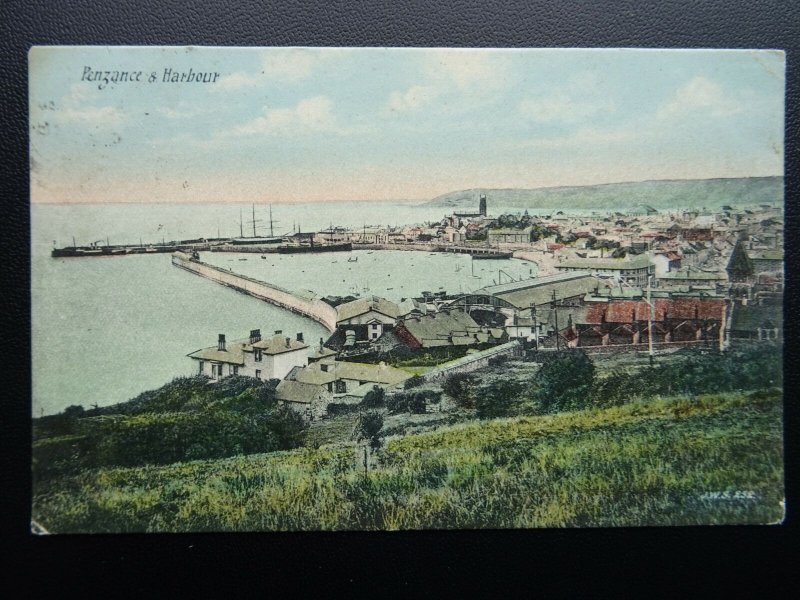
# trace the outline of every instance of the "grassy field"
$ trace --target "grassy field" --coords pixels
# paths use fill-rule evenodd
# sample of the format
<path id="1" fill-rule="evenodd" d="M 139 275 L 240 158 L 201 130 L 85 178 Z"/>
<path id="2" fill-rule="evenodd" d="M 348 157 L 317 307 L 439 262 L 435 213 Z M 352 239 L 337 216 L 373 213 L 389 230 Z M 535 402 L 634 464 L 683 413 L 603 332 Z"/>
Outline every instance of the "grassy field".
<path id="1" fill-rule="evenodd" d="M 455 424 L 422 434 L 387 439 L 376 466 L 365 476 L 351 445 L 331 445 L 265 454 L 133 468 L 96 469 L 41 482 L 34 491 L 33 518 L 52 532 L 218 531 L 561 527 L 770 523 L 783 519 L 782 392 L 732 393 L 639 401 L 613 408 Z"/>

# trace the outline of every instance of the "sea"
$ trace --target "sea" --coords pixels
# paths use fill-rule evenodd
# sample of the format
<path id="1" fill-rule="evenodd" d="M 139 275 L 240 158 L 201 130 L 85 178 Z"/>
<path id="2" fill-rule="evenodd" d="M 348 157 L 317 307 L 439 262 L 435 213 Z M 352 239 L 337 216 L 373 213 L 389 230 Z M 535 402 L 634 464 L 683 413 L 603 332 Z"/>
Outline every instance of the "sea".
<path id="1" fill-rule="evenodd" d="M 32 410 L 33 417 L 57 413 L 74 404 L 88 408 L 124 402 L 147 390 L 158 388 L 176 377 L 194 374 L 196 366 L 186 355 L 202 347 L 215 345 L 219 332 L 231 340 L 246 338 L 250 330 L 258 328 L 266 335 L 280 329 L 286 336 L 302 333 L 311 350 L 330 334 L 320 324 L 174 267 L 168 254 L 70 258 L 51 258 L 53 246 L 100 244 L 136 244 L 206 237 L 252 235 L 254 211 L 257 236 L 270 235 L 269 206 L 261 204 L 130 204 L 35 204 L 31 206 Z M 536 276 L 536 264 L 516 259 L 472 261 L 469 256 L 427 252 L 354 250 L 350 252 L 289 255 L 247 253 L 202 253 L 203 260 L 295 291 L 309 291 L 322 295 L 375 295 L 398 301 L 425 291 L 468 292 L 487 285 Z M 317 203 L 277 204 L 272 206 L 272 231 L 275 235 L 340 226 L 354 228 L 439 222 L 448 209 L 402 202 Z M 497 214 L 520 211 L 496 208 Z"/>

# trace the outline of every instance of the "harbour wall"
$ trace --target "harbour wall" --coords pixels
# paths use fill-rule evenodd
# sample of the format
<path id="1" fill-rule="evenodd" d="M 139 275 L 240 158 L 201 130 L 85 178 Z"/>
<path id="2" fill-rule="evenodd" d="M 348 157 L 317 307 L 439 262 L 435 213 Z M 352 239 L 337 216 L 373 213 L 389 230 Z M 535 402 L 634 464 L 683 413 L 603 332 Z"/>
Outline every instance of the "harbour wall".
<path id="1" fill-rule="evenodd" d="M 203 277 L 287 310 L 300 314 L 320 323 L 331 332 L 335 331 L 338 317 L 336 309 L 323 301 L 312 297 L 305 297 L 290 291 L 268 283 L 237 274 L 192 258 L 188 254 L 181 252 L 174 252 L 172 256 L 172 264 L 178 267 Z"/>

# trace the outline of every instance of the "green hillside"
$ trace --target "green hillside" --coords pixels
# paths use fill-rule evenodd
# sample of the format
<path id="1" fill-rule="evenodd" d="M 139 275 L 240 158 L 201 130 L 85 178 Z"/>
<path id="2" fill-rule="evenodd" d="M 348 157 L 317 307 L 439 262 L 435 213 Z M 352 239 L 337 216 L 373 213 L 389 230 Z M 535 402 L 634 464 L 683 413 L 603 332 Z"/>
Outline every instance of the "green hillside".
<path id="1" fill-rule="evenodd" d="M 39 483 L 34 492 L 33 517 L 51 532 L 215 531 L 557 527 L 772 523 L 783 519 L 782 415 L 780 390 L 637 401 L 611 408 L 463 423 L 420 434 L 388 439 L 379 462 L 366 476 L 351 446 L 341 445 L 154 466 L 90 469 Z"/>
<path id="2" fill-rule="evenodd" d="M 746 178 L 687 180 L 669 180 L 617 183 L 600 185 L 522 189 L 494 189 L 480 188 L 451 192 L 432 199 L 426 205 L 462 209 L 477 209 L 480 194 L 487 194 L 490 214 L 492 207 L 555 210 L 622 210 L 645 204 L 660 210 L 670 210 L 689 207 L 715 209 L 724 205 L 743 206 L 771 203 L 783 204 L 783 177 L 754 177 Z"/>

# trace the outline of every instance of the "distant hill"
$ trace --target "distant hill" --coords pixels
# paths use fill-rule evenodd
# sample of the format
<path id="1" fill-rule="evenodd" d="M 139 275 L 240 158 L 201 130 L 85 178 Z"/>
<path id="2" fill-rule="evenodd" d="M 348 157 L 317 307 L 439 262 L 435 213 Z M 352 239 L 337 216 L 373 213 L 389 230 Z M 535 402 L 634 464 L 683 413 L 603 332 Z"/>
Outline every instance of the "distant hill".
<path id="1" fill-rule="evenodd" d="M 659 210 L 670 210 L 687 207 L 712 209 L 727 205 L 736 206 L 755 205 L 765 203 L 784 203 L 783 177 L 770 177 L 685 180 L 665 180 L 617 183 L 597 185 L 524 189 L 497 189 L 479 188 L 452 192 L 436 197 L 424 205 L 460 209 L 477 208 L 480 194 L 486 194 L 490 214 L 493 207 L 526 209 L 565 210 L 620 210 L 644 204 Z"/>

